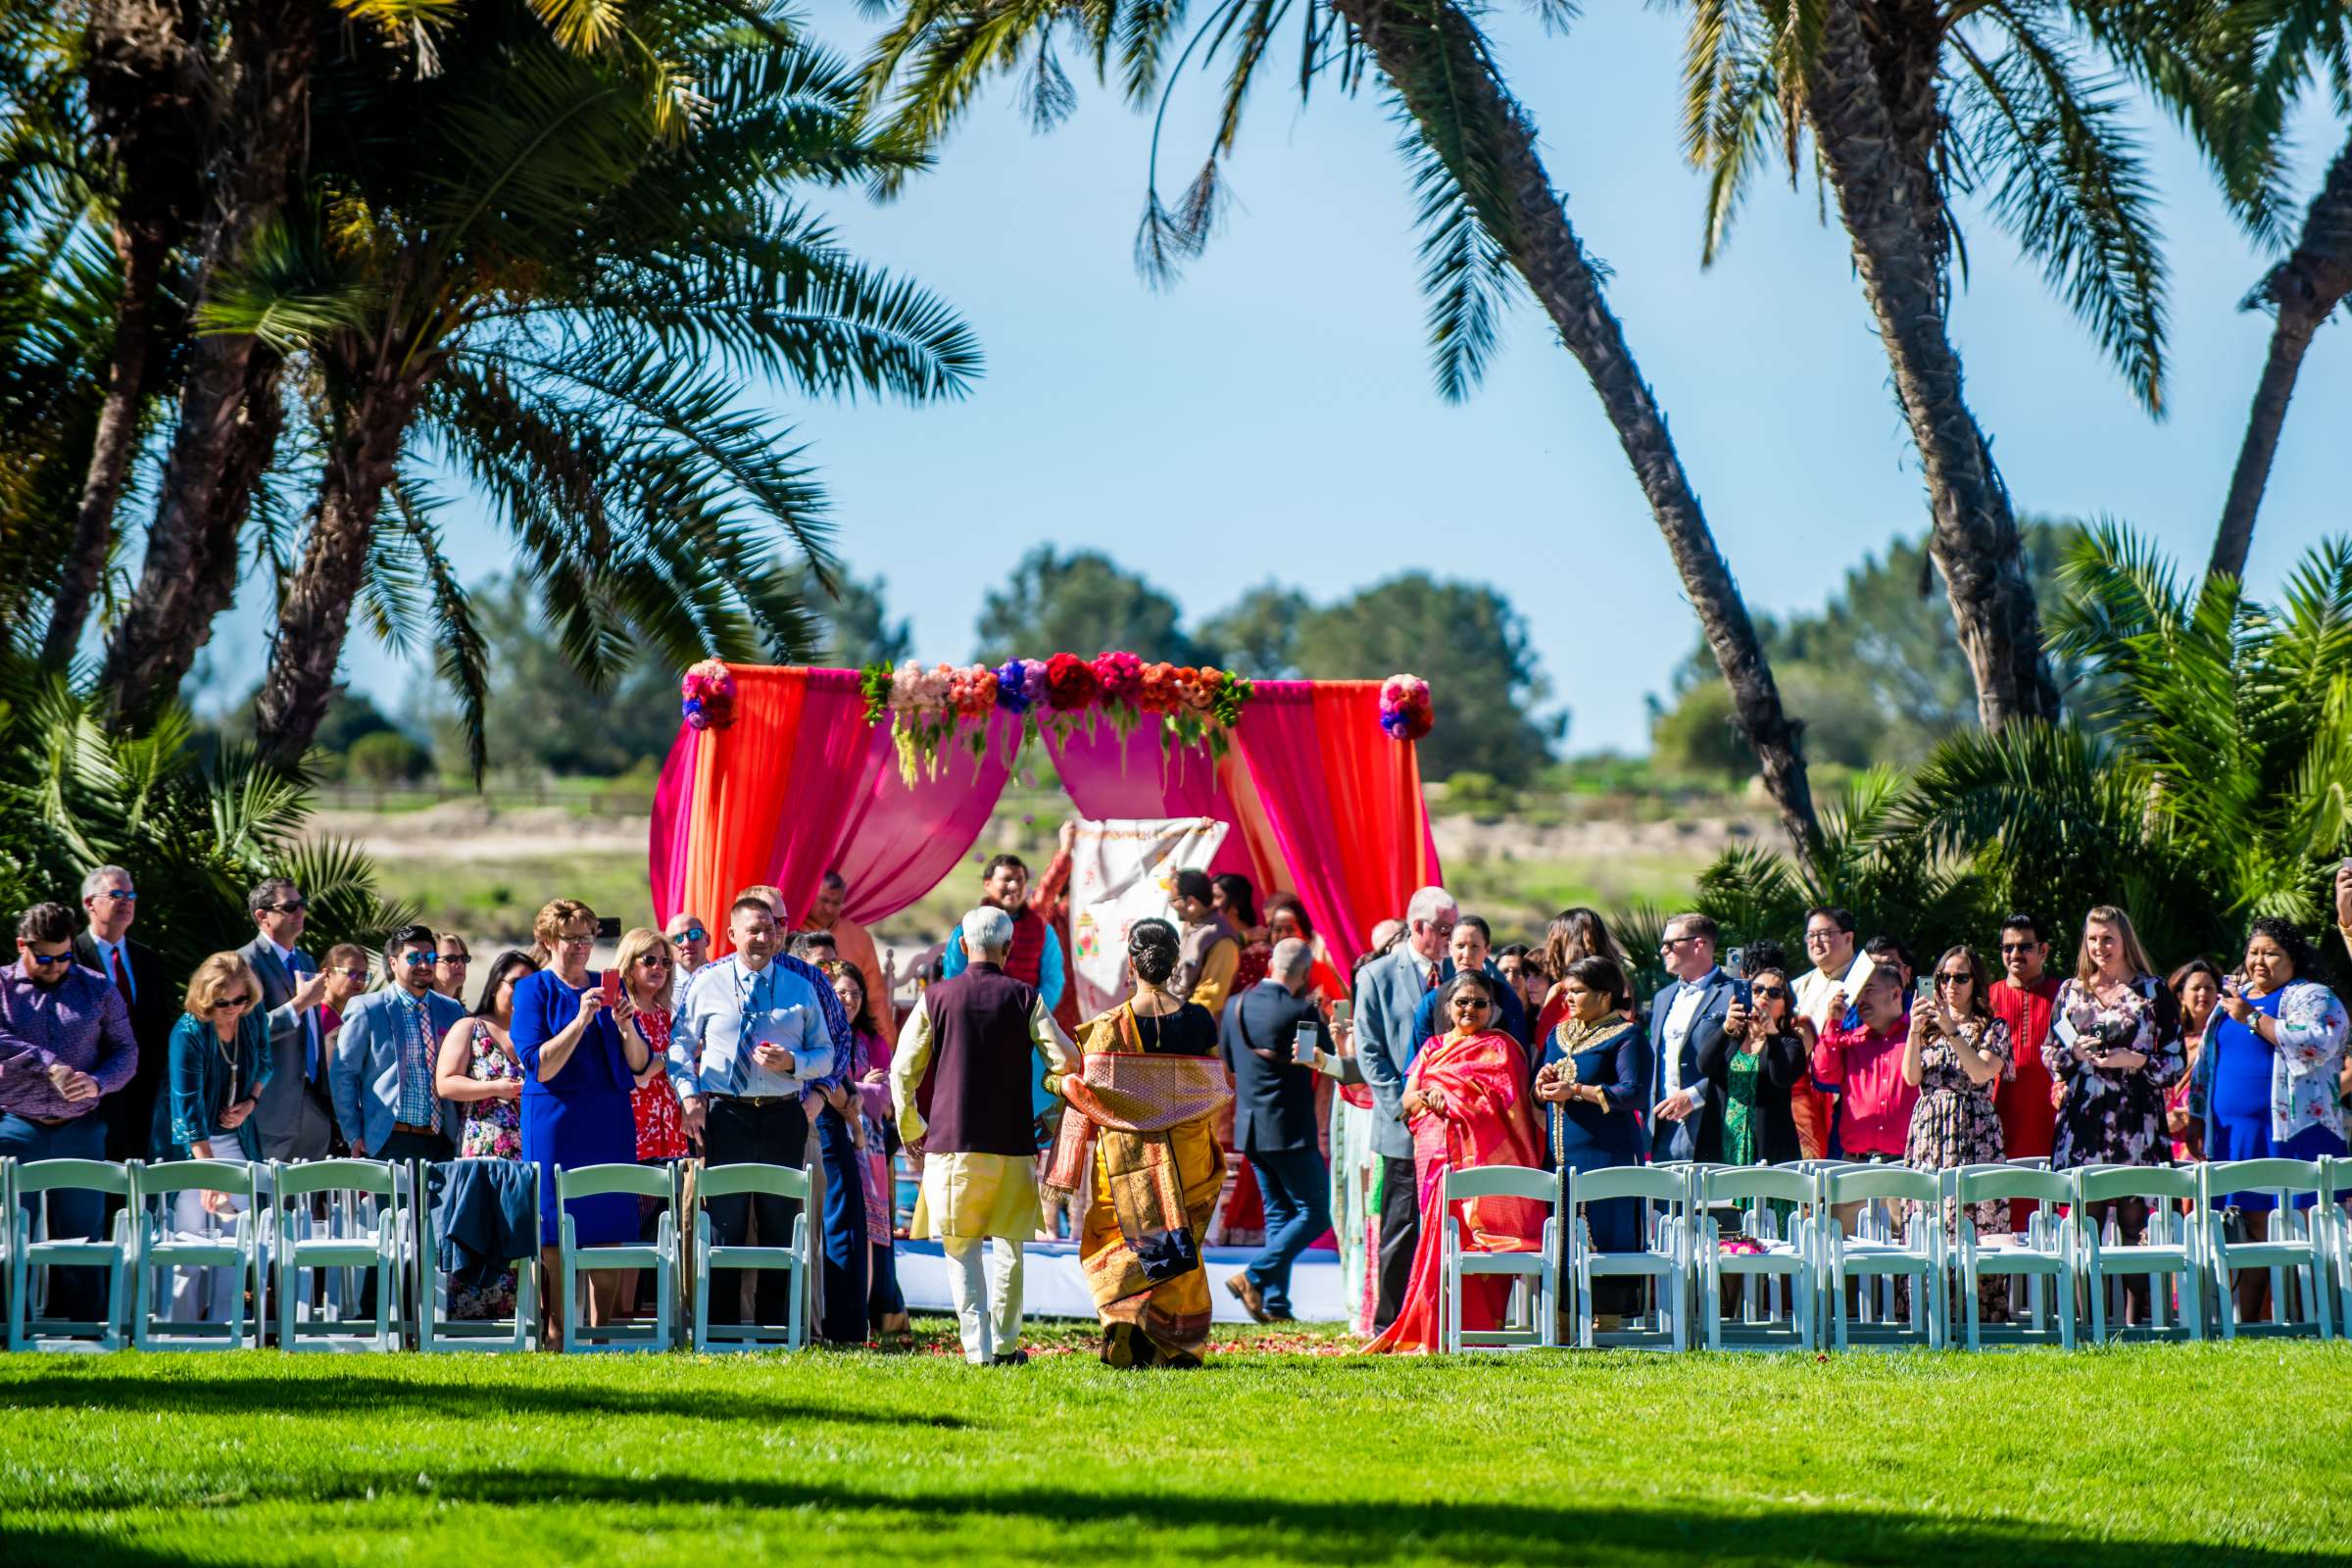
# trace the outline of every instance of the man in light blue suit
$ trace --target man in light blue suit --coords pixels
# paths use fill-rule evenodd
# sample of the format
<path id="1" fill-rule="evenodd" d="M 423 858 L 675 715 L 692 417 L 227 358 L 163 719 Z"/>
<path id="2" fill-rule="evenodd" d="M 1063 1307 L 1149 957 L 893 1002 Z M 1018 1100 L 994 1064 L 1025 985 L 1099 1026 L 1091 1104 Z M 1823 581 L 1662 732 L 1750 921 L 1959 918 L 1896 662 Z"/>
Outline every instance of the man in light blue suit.
<path id="1" fill-rule="evenodd" d="M 440 1043 L 466 1012 L 462 1004 L 433 990 L 437 950 L 434 932 L 420 925 L 404 929 L 387 947 L 388 975 L 384 986 L 356 1000 L 342 1019 L 328 1075 L 337 1123 L 355 1156 L 386 1160 L 445 1161 L 455 1157 L 458 1111 L 436 1092 L 435 1079 Z"/>
<path id="2" fill-rule="evenodd" d="M 1747 984 L 1727 974 L 1715 961 L 1719 930 L 1711 917 L 1694 912 L 1673 916 L 1664 928 L 1660 954 L 1673 981 L 1652 1000 L 1649 1027 L 1653 1053 L 1653 1081 L 1651 1093 L 1652 1158 L 1656 1160 L 1719 1160 L 1722 1156 L 1722 1091 L 1730 1043 L 1724 1031 L 1724 1017 L 1733 1003 L 1748 1003 Z"/>
<path id="3" fill-rule="evenodd" d="M 1372 1152 L 1383 1163 L 1374 1329 L 1385 1330 L 1396 1315 L 1407 1287 L 1420 1222 L 1412 1135 L 1400 1110 L 1407 1065 L 1413 1053 L 1412 1023 L 1421 1002 L 1441 977 L 1459 908 L 1454 898 L 1441 887 L 1426 887 L 1413 894 L 1406 912 L 1406 929 L 1390 953 L 1365 964 L 1356 978 L 1355 1060 L 1376 1102 Z"/>

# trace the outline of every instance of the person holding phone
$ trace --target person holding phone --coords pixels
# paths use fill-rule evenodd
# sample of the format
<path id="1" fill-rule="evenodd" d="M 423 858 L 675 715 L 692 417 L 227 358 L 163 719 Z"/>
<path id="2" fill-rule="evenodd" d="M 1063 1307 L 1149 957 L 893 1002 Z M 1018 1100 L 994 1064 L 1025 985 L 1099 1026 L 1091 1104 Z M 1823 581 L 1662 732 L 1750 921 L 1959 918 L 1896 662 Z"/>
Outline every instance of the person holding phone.
<path id="1" fill-rule="evenodd" d="M 633 1026 L 634 1004 L 619 989 L 617 970 L 600 976 L 587 968 L 600 924 L 592 908 L 577 900 L 557 899 L 542 906 L 534 921 L 535 956 L 545 964 L 515 985 L 511 1044 L 526 1074 L 521 1099 L 522 1157 L 540 1166 L 542 1267 L 553 1288 L 543 1292 L 550 1344 L 560 1344 L 573 1303 L 562 1298 L 558 1171 L 562 1168 L 635 1161 L 637 1133 L 631 1102 L 637 1076 L 652 1058 L 643 1038 Z M 635 1195 L 621 1193 L 577 1200 L 561 1208 L 572 1217 L 579 1246 L 633 1243 L 640 1228 Z M 591 1271 L 586 1308 L 589 1323 L 600 1325 L 618 1315 L 621 1278 L 615 1270 Z"/>
<path id="2" fill-rule="evenodd" d="M 2311 1160 L 2346 1154 L 2345 1127 L 2335 1092 L 2352 1023 L 2341 1001 L 2318 979 L 2319 955 L 2289 921 L 2265 915 L 2250 922 L 2240 971 L 2224 979 L 2217 1012 L 2196 1066 L 2192 1102 L 2202 1102 L 2205 1156 L 2215 1161 L 2276 1157 Z M 2266 1241 L 2276 1199 L 2265 1192 L 2235 1192 L 2222 1200 L 2238 1210 L 2250 1242 Z M 2245 1269 L 2237 1279 L 2239 1317 L 2249 1321 L 2268 1313 L 2269 1270 Z"/>
<path id="3" fill-rule="evenodd" d="M 1252 1167 L 1267 1216 L 1263 1250 L 1224 1284 L 1256 1321 L 1290 1321 L 1290 1278 L 1297 1256 L 1330 1226 L 1330 1177 L 1318 1147 L 1315 1056 L 1328 1051 L 1330 1035 L 1307 990 L 1315 957 L 1306 942 L 1288 938 L 1270 949 L 1267 978 L 1237 997 L 1222 1020 L 1220 1047 L 1234 1084 L 1234 1147 Z"/>
<path id="4" fill-rule="evenodd" d="M 2085 914 L 2075 975 L 2061 987 L 2042 1056 L 2062 1095 L 2051 1154 L 2053 1170 L 2095 1164 L 2154 1164 L 2166 1157 L 2164 1094 L 2184 1071 L 2179 1003 L 2155 972 L 2126 912 L 2103 905 Z M 2136 1245 L 2146 1229 L 2147 1203 L 2139 1198 L 2086 1205 L 2088 1223 L 2104 1225 L 2112 1215 L 2124 1245 Z M 2144 1322 L 2151 1307 L 2147 1276 L 2126 1276 L 2127 1323 Z"/>
<path id="5" fill-rule="evenodd" d="M 1812 1054 L 1813 1078 L 1838 1089 L 1837 1129 L 1844 1159 L 1860 1162 L 1902 1163 L 1919 1090 L 1905 1081 L 1902 1070 L 1908 1040 L 1907 997 L 1895 967 L 1875 963 L 1866 973 L 1851 1005 L 1855 1021 L 1850 1025 L 1838 1015 L 1821 1034 Z M 1836 1213 L 1840 1225 L 1851 1235 L 1861 1204 L 1838 1204 Z"/>
<path id="6" fill-rule="evenodd" d="M 1725 1015 L 1724 1032 L 1730 1047 L 1711 1075 L 1719 1086 L 1724 1108 L 1721 1156 L 1727 1164 L 1780 1163 L 1805 1157 L 1792 1101 L 1797 1088 L 1810 1085 L 1809 1053 L 1793 1021 L 1793 988 L 1784 968 L 1765 965 L 1754 970 L 1749 982 L 1749 1001 L 1734 1003 Z"/>
<path id="7" fill-rule="evenodd" d="M 459 1114 L 437 1092 L 438 1063 L 442 1040 L 466 1015 L 464 1005 L 435 989 L 438 944 L 430 927 L 415 924 L 400 933 L 385 947 L 386 980 L 382 988 L 353 1001 L 336 1033 L 327 1078 L 340 1131 L 357 1158 L 438 1162 L 454 1157 Z"/>
<path id="8" fill-rule="evenodd" d="M 1995 1100 L 1996 1088 L 2012 1072 L 2012 1047 L 2006 1023 L 1990 1011 L 1985 965 L 1972 948 L 1960 944 L 1945 951 L 1926 977 L 1912 1010 L 1901 1067 L 1903 1082 L 1919 1091 L 1906 1139 L 1905 1162 L 1915 1168 L 1936 1171 L 2003 1160 L 2004 1136 Z M 1948 1237 L 1956 1242 L 1960 1223 L 1972 1224 L 1981 1238 L 2008 1234 L 2009 1204 L 1998 1200 L 1972 1205 L 1964 1216 L 1955 1202 L 1946 1202 L 1943 1222 Z M 1980 1282 L 1980 1312 L 1994 1321 L 2006 1320 L 2009 1277 L 1989 1274 Z"/>

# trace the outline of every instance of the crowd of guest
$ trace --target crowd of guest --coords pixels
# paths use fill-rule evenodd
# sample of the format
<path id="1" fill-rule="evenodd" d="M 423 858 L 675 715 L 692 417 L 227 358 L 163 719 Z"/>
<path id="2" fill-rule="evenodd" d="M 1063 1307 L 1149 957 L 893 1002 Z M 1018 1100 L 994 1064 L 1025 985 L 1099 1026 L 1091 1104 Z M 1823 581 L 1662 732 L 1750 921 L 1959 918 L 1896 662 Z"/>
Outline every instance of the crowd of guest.
<path id="1" fill-rule="evenodd" d="M 1432 1211 L 1446 1171 L 1501 1163 L 1580 1172 L 1669 1159 L 1747 1164 L 1824 1157 L 1933 1169 L 2030 1156 L 2057 1167 L 2345 1152 L 2348 1019 L 2306 934 L 2263 916 L 2228 966 L 2196 957 L 2161 975 L 2122 907 L 2088 909 L 2061 973 L 2046 914 L 2011 914 L 1987 951 L 1957 944 L 1922 965 L 1903 940 L 1827 905 L 1806 913 L 1801 961 L 1762 940 L 1728 954 L 1706 913 L 1678 913 L 1662 928 L 1655 995 L 1597 912 L 1565 909 L 1536 941 L 1496 947 L 1493 925 L 1438 887 L 1419 890 L 1342 978 L 1298 897 L 1193 870 L 1174 877 L 1171 914 L 1125 933 L 1127 1001 L 1080 1021 L 1063 923 L 1071 836 L 1040 877 L 1009 854 L 983 865 L 977 904 L 938 952 L 909 1009 L 835 873 L 797 921 L 773 886 L 742 889 L 716 930 L 699 911 L 619 933 L 576 899 L 538 909 L 530 943 L 477 964 L 464 939 L 413 924 L 374 953 L 344 943 L 312 959 L 303 889 L 273 877 L 251 890 L 252 941 L 202 959 L 181 986 L 133 934 L 138 890 L 121 866 L 90 871 L 76 911 L 43 903 L 18 919 L 16 962 L 0 970 L 0 1156 L 41 1158 L 473 1161 L 537 1186 L 542 1275 L 553 1276 L 564 1213 L 583 1246 L 647 1238 L 662 1206 L 625 1194 L 558 1202 L 558 1172 L 589 1164 L 769 1163 L 809 1171 L 823 1339 L 905 1341 L 908 1318 L 897 1276 L 899 1160 L 917 1174 L 905 1236 L 940 1242 L 967 1357 L 1018 1363 L 1023 1246 L 1066 1222 L 1104 1325 L 1103 1359 L 1121 1367 L 1197 1365 L 1214 1306 L 1202 1247 L 1240 1180 L 1263 1209 L 1263 1248 L 1222 1286 L 1254 1319 L 1288 1319 L 1299 1254 L 1331 1235 L 1375 1349 L 1429 1349 L 1439 1341 L 1442 1228 Z M 643 1309 L 646 1281 L 601 1272 L 581 1302 L 540 1291 L 550 1340 Z M 748 1193 L 709 1200 L 715 1242 L 782 1241 L 800 1216 L 794 1200 Z M 1536 1247 L 1545 1206 L 1508 1198 L 1471 1200 L 1458 1214 L 1474 1247 Z M 783 1275 L 713 1280 L 712 1319 L 784 1321 Z M 175 1285 L 175 1310 L 220 1319 L 235 1309 L 233 1282 L 195 1270 Z M 1617 1200 L 1582 1216 L 1603 1250 L 1642 1245 L 1639 1208 Z M 517 1284 L 511 1268 L 467 1281 L 459 1315 L 511 1313 Z M 99 1236 L 104 1200 L 76 1193 L 49 1205 L 51 1234 Z M 59 1270 L 51 1298 L 63 1316 L 96 1316 L 96 1271 Z M 183 1229 L 227 1222 L 239 1200 L 190 1191 L 170 1218 Z M 2024 1212 L 1988 1203 L 1941 1219 L 1991 1236 L 2023 1225 Z M 2124 1199 L 2086 1217 L 2136 1240 L 2149 1220 L 2144 1202 Z M 2249 1192 L 2226 1200 L 2249 1240 L 2266 1234 L 2271 1200 Z M 2338 920 L 2352 937 L 2352 866 L 2335 884 Z M 2247 1270 L 2240 1309 L 2258 1310 L 2268 1278 Z M 599 938 L 617 941 L 609 970 L 589 968 Z M 1472 1293 L 1470 1326 L 1500 1302 Z"/>

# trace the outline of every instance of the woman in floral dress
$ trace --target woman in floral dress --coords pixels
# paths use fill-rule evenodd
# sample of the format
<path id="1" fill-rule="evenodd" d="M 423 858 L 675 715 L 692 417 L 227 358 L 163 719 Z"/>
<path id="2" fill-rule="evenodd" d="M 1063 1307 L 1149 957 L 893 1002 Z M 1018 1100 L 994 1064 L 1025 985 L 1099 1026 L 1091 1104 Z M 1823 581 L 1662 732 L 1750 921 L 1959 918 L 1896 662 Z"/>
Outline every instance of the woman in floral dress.
<path id="1" fill-rule="evenodd" d="M 462 1107 L 460 1158 L 520 1158 L 520 1100 L 525 1072 L 513 1051 L 511 1035 L 514 984 L 539 966 L 526 953 L 509 949 L 489 968 L 473 1013 L 455 1024 L 444 1038 L 436 1066 L 436 1094 Z M 511 1268 L 477 1284 L 453 1283 L 451 1310 L 456 1319 L 499 1319 L 513 1314 L 516 1280 Z"/>
<path id="2" fill-rule="evenodd" d="M 1934 998 L 1913 1007 L 1901 1069 L 1904 1082 L 1920 1090 L 1906 1138 L 1905 1163 L 1923 1171 L 2003 1161 L 2004 1138 L 1994 1100 L 1999 1082 L 2015 1074 L 2007 1024 L 1989 1012 L 1985 967 L 1973 950 L 1964 945 L 1947 949 L 1933 969 Z M 1972 1204 L 1964 1217 L 1955 1202 L 1946 1203 L 1943 1221 L 1947 1237 L 1956 1245 L 1960 1223 L 1970 1223 L 1980 1238 L 2007 1234 L 2010 1208 L 2004 1200 Z M 1985 1318 L 2007 1318 L 2008 1276 L 1984 1275 L 1980 1282 L 1980 1311 Z"/>
<path id="3" fill-rule="evenodd" d="M 2064 983 L 2053 1001 L 2053 1026 L 2042 1047 L 2043 1061 L 2061 1091 L 2050 1165 L 2059 1170 L 2096 1164 L 2154 1164 L 2169 1155 L 2164 1097 L 2185 1069 L 2179 1003 L 2147 958 L 2129 918 L 2119 907 L 2101 906 L 2086 913 L 2075 976 Z M 2122 1244 L 2136 1245 L 2144 1234 L 2149 1206 L 2143 1199 L 2086 1204 L 2086 1223 L 2104 1225 L 2112 1213 Z M 2125 1276 L 2128 1324 L 2146 1320 L 2150 1304 L 2148 1278 Z"/>
<path id="4" fill-rule="evenodd" d="M 868 1325 L 885 1343 L 904 1346 L 912 1344 L 909 1319 L 895 1269 L 896 1187 L 889 1139 L 893 1113 L 888 1072 L 893 1052 L 880 1035 L 858 1024 L 866 1008 L 866 979 L 862 968 L 844 959 L 821 964 L 854 1027 L 854 1058 L 843 1084 L 845 1095 L 854 1095 L 857 1113 L 853 1136 L 861 1168 L 869 1257 Z"/>

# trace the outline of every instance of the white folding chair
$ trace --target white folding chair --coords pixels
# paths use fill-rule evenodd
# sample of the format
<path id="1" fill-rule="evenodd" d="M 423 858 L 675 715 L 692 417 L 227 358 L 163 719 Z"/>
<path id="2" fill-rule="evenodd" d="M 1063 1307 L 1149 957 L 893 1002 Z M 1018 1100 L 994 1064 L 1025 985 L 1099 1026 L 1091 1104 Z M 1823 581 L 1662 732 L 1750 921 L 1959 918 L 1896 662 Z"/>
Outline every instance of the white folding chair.
<path id="1" fill-rule="evenodd" d="M 2199 1201 L 2201 1182 L 2194 1169 L 2149 1166 L 2094 1165 L 2074 1170 L 2075 1203 L 2065 1223 L 2082 1285 L 2087 1292 L 2092 1344 L 2105 1344 L 2112 1338 L 2186 1339 L 2200 1341 L 2205 1337 L 2203 1287 L 2206 1270 L 2200 1227 L 2190 1225 L 2177 1207 L 2181 1200 Z M 2150 1279 L 2151 1324 L 2108 1331 L 2108 1281 L 2113 1277 L 2144 1276 Z M 2114 1226 L 2089 1223 L 2086 1204 L 2144 1199 L 2149 1212 L 2142 1242 L 2129 1246 L 2107 1233 Z M 2168 1324 L 2168 1289 L 2177 1281 L 2180 1298 L 2178 1324 Z"/>
<path id="2" fill-rule="evenodd" d="M 1851 1202 L 1904 1204 L 1909 1209 L 1900 1235 L 1881 1235 L 1868 1227 L 1849 1238 L 1834 1220 L 1825 1218 L 1822 1286 L 1828 1295 L 1834 1346 L 1842 1351 L 1855 1342 L 1942 1348 L 1946 1335 L 1946 1265 L 1939 1207 L 1941 1185 L 1937 1173 L 1888 1163 L 1832 1169 L 1822 1177 L 1824 1208 Z M 1846 1301 L 1845 1284 L 1850 1279 L 1866 1292 L 1874 1281 L 1910 1280 L 1911 1309 L 1909 1325 L 1896 1321 L 1852 1323 Z"/>
<path id="3" fill-rule="evenodd" d="M 1570 1240 L 1570 1302 L 1580 1348 L 1590 1348 L 1601 1346 L 1688 1348 L 1690 1321 L 1690 1179 L 1683 1171 L 1649 1166 L 1612 1166 L 1596 1170 L 1568 1172 L 1568 1214 L 1563 1217 Z M 1595 1279 L 1632 1278 L 1654 1282 L 1658 1320 L 1653 1326 L 1609 1332 L 1596 1331 L 1593 1286 Z M 1602 1251 L 1594 1247 L 1584 1210 L 1589 1203 L 1629 1199 L 1642 1203 L 1643 1249 L 1633 1252 Z"/>
<path id="4" fill-rule="evenodd" d="M 74 1158 L 12 1162 L 5 1219 L 12 1238 L 8 1260 L 8 1348 L 13 1352 L 53 1347 L 114 1350 L 124 1346 L 130 1294 L 131 1216 L 138 1207 L 140 1164 Z M 124 1200 L 109 1237 L 50 1239 L 46 1230 L 46 1195 L 61 1191 L 96 1192 Z M 44 1315 L 34 1302 L 45 1291 L 48 1270 L 58 1267 L 93 1267 L 106 1272 L 104 1319 L 68 1319 Z M 23 1204 L 27 1198 L 35 1200 L 29 1210 Z"/>
<path id="5" fill-rule="evenodd" d="M 529 1187 L 531 1223 L 525 1255 L 509 1260 L 515 1272 L 514 1307 L 512 1319 L 450 1318 L 451 1276 L 440 1267 L 439 1250 L 446 1224 L 441 1201 L 445 1172 L 458 1161 L 434 1163 L 425 1169 L 425 1187 L 416 1203 L 418 1295 L 418 1349 L 423 1352 L 513 1352 L 536 1349 L 539 1336 L 539 1166 L 533 1162 L 513 1162 Z"/>
<path id="6" fill-rule="evenodd" d="M 1703 1316 L 1706 1348 L 1812 1348 L 1819 1343 L 1817 1311 L 1821 1210 L 1818 1175 L 1812 1172 L 1785 1166 L 1712 1166 L 1694 1174 L 1694 1252 L 1697 1305 Z M 1727 1282 L 1736 1284 L 1740 1299 L 1740 1315 L 1727 1326 L 1721 1303 Z M 1746 1245 L 1726 1250 L 1719 1209 L 1739 1210 L 1735 1241 Z M 1773 1202 L 1794 1203 L 1784 1224 Z M 1767 1309 L 1758 1313 L 1760 1296 Z"/>
<path id="7" fill-rule="evenodd" d="M 271 1163 L 269 1176 L 274 1221 L 270 1260 L 278 1346 L 284 1350 L 393 1350 L 402 1346 L 402 1286 L 410 1245 L 407 1167 L 384 1161 L 347 1158 Z M 323 1306 L 314 1310 L 306 1273 L 328 1275 Z M 372 1278 L 376 1305 L 371 1316 L 359 1313 L 360 1280 Z"/>
<path id="8" fill-rule="evenodd" d="M 557 1170 L 561 1271 L 564 1310 L 564 1352 L 568 1353 L 667 1350 L 675 1345 L 676 1317 L 674 1280 L 678 1251 L 674 1167 L 610 1163 Z M 576 1199 L 626 1193 L 663 1200 L 655 1241 L 587 1246 L 578 1243 L 574 1218 L 566 1205 Z M 586 1321 L 579 1285 L 585 1274 L 601 1270 L 651 1270 L 656 1277 L 656 1308 L 651 1318 L 634 1316 L 592 1326 Z"/>
<path id="9" fill-rule="evenodd" d="M 147 1166 L 142 1169 L 140 1216 L 136 1222 L 135 1294 L 132 1320 L 132 1345 L 142 1350 L 239 1349 L 263 1340 L 268 1319 L 262 1238 L 270 1223 L 254 1166 L 245 1160 L 188 1159 Z M 220 1321 L 172 1319 L 169 1282 L 174 1269 L 228 1271 L 229 1311 Z M 220 1194 L 244 1200 L 245 1207 L 229 1216 L 226 1225 L 209 1224 L 203 1232 L 181 1232 L 172 1212 L 174 1199 L 187 1192 Z M 248 1289 L 253 1294 L 250 1313 L 244 1299 Z"/>
<path id="10" fill-rule="evenodd" d="M 2312 1334 L 2323 1341 L 2331 1337 L 2331 1227 L 2322 1211 L 2331 1203 L 2332 1184 L 2324 1163 L 2277 1157 L 2204 1163 L 2197 1169 L 2202 1189 L 2199 1207 L 2221 1339 L 2233 1340 L 2241 1330 L 2269 1335 Z M 2276 1200 L 2265 1241 L 2230 1243 L 2227 1237 L 2220 1200 L 2232 1193 L 2266 1193 Z M 2231 1271 L 2248 1268 L 2271 1270 L 2271 1316 L 2267 1322 L 2239 1324 Z M 2287 1317 L 2286 1287 L 2290 1278 L 2295 1282 L 2301 1308 L 2300 1322 Z M 2315 1200 L 2309 1209 L 2296 1208 L 2291 1200 L 2308 1192 Z"/>
<path id="11" fill-rule="evenodd" d="M 699 1352 L 720 1349 L 756 1350 L 779 1346 L 796 1352 L 806 1345 L 805 1300 L 811 1260 L 807 1172 L 776 1164 L 747 1163 L 698 1167 L 695 1179 L 693 1310 L 692 1345 Z M 715 1268 L 735 1270 L 786 1270 L 790 1284 L 788 1320 L 779 1336 L 777 1325 L 757 1323 L 712 1324 L 708 1306 Z M 708 1204 L 710 1199 L 761 1194 L 800 1201 L 788 1246 L 715 1244 Z M 727 1289 L 738 1289 L 741 1280 L 734 1279 Z"/>
<path id="12" fill-rule="evenodd" d="M 1447 1171 L 1442 1180 L 1442 1210 L 1444 1218 L 1443 1343 L 1446 1351 L 1554 1346 L 1557 1333 L 1557 1180 L 1551 1173 L 1524 1166 L 1487 1166 Z M 1452 1205 L 1458 1201 L 1494 1198 L 1522 1199 L 1542 1203 L 1547 1211 L 1539 1251 L 1488 1251 L 1470 1248 Z M 1511 1280 L 1510 1299 L 1501 1324 L 1491 1330 L 1468 1330 L 1463 1325 L 1464 1285 L 1467 1278 L 1500 1276 Z M 1527 1320 L 1521 1323 L 1518 1308 L 1524 1300 Z"/>
<path id="13" fill-rule="evenodd" d="M 1980 1349 L 1984 1344 L 2058 1344 L 2071 1350 L 2076 1343 L 2075 1276 L 2072 1233 L 2064 1229 L 2057 1208 L 2073 1201 L 2072 1178 L 2049 1170 L 2043 1160 L 1974 1164 L 1943 1172 L 1948 1197 L 1961 1212 L 1952 1253 L 1968 1349 Z M 1988 1243 L 1966 1218 L 1969 1205 L 1991 1200 L 2008 1204 L 2019 1200 L 2036 1203 L 2026 1234 Z M 1984 1325 L 1978 1285 L 1986 1274 L 2011 1279 L 2010 1324 Z M 2017 1281 L 2025 1281 L 2030 1319 L 2021 1322 Z"/>

